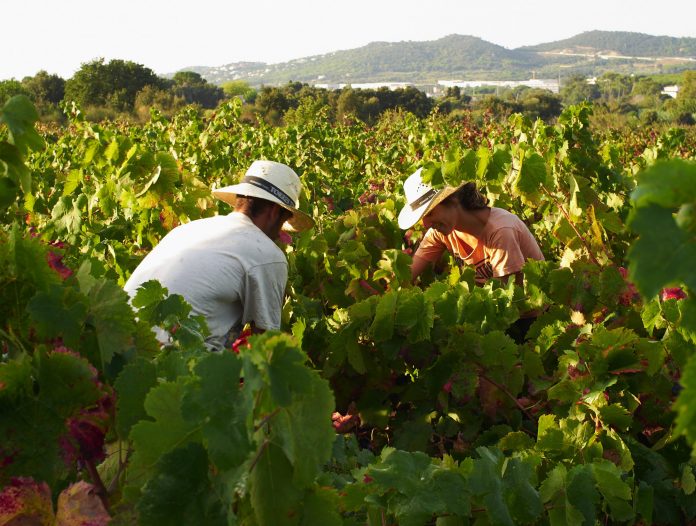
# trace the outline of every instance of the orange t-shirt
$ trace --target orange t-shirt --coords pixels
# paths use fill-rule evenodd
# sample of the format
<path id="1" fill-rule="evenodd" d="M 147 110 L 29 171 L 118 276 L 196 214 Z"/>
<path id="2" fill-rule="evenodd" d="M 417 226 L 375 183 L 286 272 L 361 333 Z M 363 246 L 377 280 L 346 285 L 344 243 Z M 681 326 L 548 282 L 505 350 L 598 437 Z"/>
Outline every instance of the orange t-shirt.
<path id="1" fill-rule="evenodd" d="M 543 260 L 544 257 L 535 239 L 527 227 L 516 215 L 499 208 L 491 208 L 490 216 L 479 239 L 462 231 L 453 230 L 449 235 L 444 235 L 433 229 L 428 230 L 414 255 L 432 262 L 438 261 L 445 250 L 449 251 L 458 262 L 474 266 L 476 271 L 476 281 L 481 284 L 493 277 L 500 277 L 521 271 L 527 259 Z"/>

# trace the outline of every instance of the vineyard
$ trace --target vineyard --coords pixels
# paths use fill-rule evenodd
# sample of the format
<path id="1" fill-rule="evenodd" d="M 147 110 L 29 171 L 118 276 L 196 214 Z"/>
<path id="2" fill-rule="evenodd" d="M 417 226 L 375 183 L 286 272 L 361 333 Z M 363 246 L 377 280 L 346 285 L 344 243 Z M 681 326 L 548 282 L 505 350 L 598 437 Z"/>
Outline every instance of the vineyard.
<path id="1" fill-rule="evenodd" d="M 570 106 L 552 126 L 514 114 L 507 122 L 454 120 L 433 114 L 423 120 L 399 111 L 384 114 L 373 127 L 361 123 L 329 124 L 320 110 L 282 128 L 243 123 L 239 101 L 229 102 L 206 116 L 189 107 L 168 120 L 154 111 L 146 124 L 89 123 L 73 105 L 66 128 L 41 128 L 29 99 L 18 95 L 0 111 L 0 524 L 124 524 L 452 526 L 495 525 L 696 524 L 696 129 L 591 130 L 591 105 Z M 177 224 L 232 211 L 210 191 L 236 182 L 254 159 L 270 159 L 290 165 L 303 180 L 302 208 L 315 218 L 316 228 L 280 241 L 290 263 L 282 331 L 253 336 L 235 348 L 211 354 L 203 344 L 207 329 L 183 299 L 150 281 L 129 305 L 123 285 L 143 257 Z M 423 230 L 400 231 L 396 219 L 404 201 L 401 182 L 420 165 L 441 182 L 476 181 L 496 207 L 507 209 L 526 221 L 547 259 L 526 264 L 524 288 L 496 281 L 475 287 L 474 271 L 446 258 L 413 285 L 409 265 Z M 542 311 L 521 344 L 510 330 L 521 312 Z M 151 331 L 156 325 L 172 334 L 172 344 L 161 346 Z"/>

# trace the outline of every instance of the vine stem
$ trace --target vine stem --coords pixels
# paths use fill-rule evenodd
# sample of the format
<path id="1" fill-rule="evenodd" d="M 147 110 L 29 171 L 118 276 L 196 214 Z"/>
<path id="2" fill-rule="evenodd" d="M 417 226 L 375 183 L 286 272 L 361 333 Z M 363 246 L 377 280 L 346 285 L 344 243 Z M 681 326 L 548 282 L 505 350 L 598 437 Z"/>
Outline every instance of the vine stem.
<path id="1" fill-rule="evenodd" d="M 254 431 L 257 431 L 263 427 L 270 420 L 276 415 L 280 412 L 281 408 L 276 408 L 274 411 L 267 415 L 254 427 Z"/>
<path id="2" fill-rule="evenodd" d="M 249 469 L 249 473 L 251 473 L 259 460 L 261 456 L 271 442 L 267 439 L 265 439 L 263 443 L 261 445 L 250 465 Z"/>
<path id="3" fill-rule="evenodd" d="M 85 460 L 85 465 L 88 472 L 92 481 L 96 488 L 96 492 L 100 499 L 106 511 L 109 511 L 109 506 L 108 493 L 106 488 L 99 474 L 93 461 L 91 460 Z"/>
<path id="4" fill-rule="evenodd" d="M 579 231 L 572 221 L 569 215 L 565 209 L 560 202 L 558 202 L 544 186 L 541 186 L 542 189 L 547 196 L 551 199 L 554 204 L 561 212 L 573 230 L 580 240 L 587 251 L 589 256 L 595 265 L 602 267 L 592 251 L 586 239 Z"/>
<path id="5" fill-rule="evenodd" d="M 504 386 L 493 380 L 484 374 L 479 372 L 479 377 L 484 380 L 488 382 L 497 388 L 509 397 L 516 405 L 520 410 L 524 412 L 527 417 L 531 420 L 536 421 L 536 418 L 526 409 L 522 403 L 518 401 L 516 397 Z"/>

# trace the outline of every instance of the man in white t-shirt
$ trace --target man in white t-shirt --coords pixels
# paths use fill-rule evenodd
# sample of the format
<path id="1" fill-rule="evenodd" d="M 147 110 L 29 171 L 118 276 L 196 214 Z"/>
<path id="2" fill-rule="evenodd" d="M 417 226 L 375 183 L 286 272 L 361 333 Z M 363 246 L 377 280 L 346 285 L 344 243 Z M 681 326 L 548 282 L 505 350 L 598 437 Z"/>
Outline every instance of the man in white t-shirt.
<path id="1" fill-rule="evenodd" d="M 211 334 L 205 342 L 210 349 L 222 349 L 235 339 L 243 325 L 251 323 L 256 331 L 280 328 L 281 311 L 287 278 L 287 261 L 284 254 L 274 242 L 279 236 L 281 229 L 300 231 L 313 227 L 313 220 L 298 208 L 301 182 L 293 170 L 284 164 L 268 161 L 254 161 L 240 183 L 213 191 L 214 196 L 234 206 L 235 210 L 228 215 L 201 219 L 179 226 L 166 235 L 134 271 L 124 288 L 131 297 L 135 295 L 139 286 L 152 279 L 158 280 L 172 294 L 180 294 L 191 304 L 193 313 L 205 317 Z M 156 331 L 159 340 L 165 343 L 167 336 L 163 331 Z"/>

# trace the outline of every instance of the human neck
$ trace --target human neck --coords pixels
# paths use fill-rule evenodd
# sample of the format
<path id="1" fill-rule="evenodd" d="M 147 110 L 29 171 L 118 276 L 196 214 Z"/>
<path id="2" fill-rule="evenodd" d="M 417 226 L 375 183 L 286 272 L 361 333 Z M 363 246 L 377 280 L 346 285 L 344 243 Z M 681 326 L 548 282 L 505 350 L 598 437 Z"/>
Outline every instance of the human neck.
<path id="1" fill-rule="evenodd" d="M 487 207 L 483 209 L 471 210 L 467 210 L 460 207 L 458 211 L 457 224 L 456 229 L 462 231 L 475 237 L 479 238 L 483 232 L 490 216 L 491 209 Z"/>

